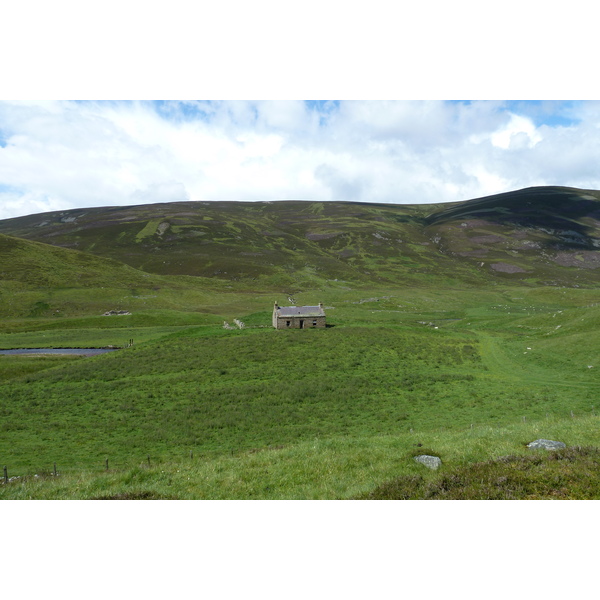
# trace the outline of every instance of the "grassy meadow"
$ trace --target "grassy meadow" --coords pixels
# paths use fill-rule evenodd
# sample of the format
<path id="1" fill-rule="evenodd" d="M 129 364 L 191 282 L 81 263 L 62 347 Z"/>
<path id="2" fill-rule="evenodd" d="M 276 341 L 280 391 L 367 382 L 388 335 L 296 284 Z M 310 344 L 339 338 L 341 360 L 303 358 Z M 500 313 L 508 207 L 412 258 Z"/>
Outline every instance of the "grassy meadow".
<path id="1" fill-rule="evenodd" d="M 280 295 L 248 296 L 246 305 L 252 312 L 242 312 L 239 296 L 231 298 L 224 314 L 153 309 L 126 316 L 4 319 L 0 333 L 0 348 L 122 345 L 133 337 L 134 345 L 106 355 L 89 358 L 0 356 L 0 460 L 14 480 L 0 487 L 1 498 L 346 498 L 439 497 L 437 483 L 476 467 L 502 457 L 544 456 L 525 447 L 534 438 L 559 439 L 571 447 L 593 448 L 598 442 L 597 396 L 600 389 L 600 344 L 594 335 L 600 318 L 599 293 L 594 289 L 514 287 L 489 290 L 423 287 L 419 289 L 326 289 L 296 294 L 297 304 L 325 302 L 329 326 L 323 330 L 274 331 L 270 326 L 272 300 L 285 301 Z M 502 497 L 551 497 L 552 482 L 568 475 L 548 475 L 547 489 L 525 486 Z M 429 453 L 442 457 L 443 467 L 434 473 L 413 462 L 414 453 Z M 495 481 L 505 477 L 498 470 L 534 468 L 516 458 L 493 465 Z M 560 466 L 584 460 L 586 473 L 598 456 L 592 453 L 551 464 Z M 245 329 L 223 329 L 222 323 L 237 317 L 245 323 Z M 590 485 L 586 497 L 600 497 L 600 487 Z M 462 498 L 475 494 L 471 485 Z M 561 497 L 570 497 L 565 483 Z"/>

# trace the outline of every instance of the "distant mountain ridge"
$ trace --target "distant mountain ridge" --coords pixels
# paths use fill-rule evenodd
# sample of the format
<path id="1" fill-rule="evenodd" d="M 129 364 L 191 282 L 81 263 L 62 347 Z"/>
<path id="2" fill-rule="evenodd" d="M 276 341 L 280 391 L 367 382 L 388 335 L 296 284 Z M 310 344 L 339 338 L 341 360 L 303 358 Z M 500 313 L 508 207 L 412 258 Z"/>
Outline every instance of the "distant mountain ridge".
<path id="1" fill-rule="evenodd" d="M 329 280 L 405 284 L 419 280 L 433 281 L 440 276 L 468 284 L 479 285 L 498 280 L 547 285 L 597 285 L 600 265 L 600 191 L 551 186 L 530 188 L 450 204 L 404 205 L 339 202 L 285 201 L 267 202 L 181 202 L 122 207 L 110 207 L 52 212 L 0 221 L 0 233 L 110 258 L 149 273 L 211 277 L 232 281 L 255 281 L 274 286 L 295 282 L 299 285 L 321 284 Z"/>

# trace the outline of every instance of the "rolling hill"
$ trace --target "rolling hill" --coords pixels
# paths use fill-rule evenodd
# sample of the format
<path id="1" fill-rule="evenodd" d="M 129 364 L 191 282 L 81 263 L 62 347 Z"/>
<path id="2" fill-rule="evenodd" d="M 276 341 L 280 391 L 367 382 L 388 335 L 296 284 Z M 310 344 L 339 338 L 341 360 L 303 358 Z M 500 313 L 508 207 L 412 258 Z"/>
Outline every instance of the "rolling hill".
<path id="1" fill-rule="evenodd" d="M 52 212 L 0 221 L 0 233 L 114 259 L 144 272 L 162 275 L 190 275 L 244 283 L 262 289 L 301 289 L 320 287 L 330 281 L 347 281 L 356 284 L 416 284 L 439 283 L 440 276 L 449 284 L 478 286 L 495 281 L 539 285 L 597 285 L 596 269 L 600 266 L 600 191 L 560 187 L 538 187 L 450 204 L 416 205 L 292 201 L 270 202 L 186 202 Z"/>
<path id="2" fill-rule="evenodd" d="M 0 234 L 0 316 L 6 318 L 39 317 L 57 317 L 104 313 L 111 310 L 127 310 L 152 307 L 156 308 L 182 310 L 194 310 L 201 304 L 205 312 L 211 312 L 209 297 L 224 290 L 223 281 L 200 278 L 170 277 L 142 272 L 114 259 L 101 257 L 88 253 Z"/>

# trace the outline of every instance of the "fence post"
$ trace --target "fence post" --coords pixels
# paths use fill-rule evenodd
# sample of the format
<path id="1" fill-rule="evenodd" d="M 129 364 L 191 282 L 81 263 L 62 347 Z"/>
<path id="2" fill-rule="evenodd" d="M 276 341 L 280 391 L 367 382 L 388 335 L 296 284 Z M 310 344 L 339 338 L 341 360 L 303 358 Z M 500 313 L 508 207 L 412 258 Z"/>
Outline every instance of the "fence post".
<path id="1" fill-rule="evenodd" d="M 54 476 L 57 476 L 57 467 L 55 462 L 54 465 Z"/>
<path id="2" fill-rule="evenodd" d="M 191 450 L 190 453 L 190 459 L 193 459 L 193 450 Z"/>
<path id="3" fill-rule="evenodd" d="M 109 462 L 108 457 L 105 461 L 106 470 L 110 469 L 109 468 Z"/>
<path id="4" fill-rule="evenodd" d="M 150 457 L 148 454 L 147 459 L 149 468 L 151 465 Z"/>
<path id="5" fill-rule="evenodd" d="M 5 483 L 8 483 L 8 475 L 7 466 L 4 466 L 4 477 Z"/>

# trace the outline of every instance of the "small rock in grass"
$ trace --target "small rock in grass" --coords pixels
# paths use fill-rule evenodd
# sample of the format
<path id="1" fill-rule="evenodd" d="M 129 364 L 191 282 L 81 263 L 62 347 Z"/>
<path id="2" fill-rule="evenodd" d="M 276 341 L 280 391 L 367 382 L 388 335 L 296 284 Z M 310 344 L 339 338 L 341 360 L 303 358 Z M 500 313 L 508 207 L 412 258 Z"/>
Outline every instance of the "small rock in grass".
<path id="1" fill-rule="evenodd" d="M 528 444 L 527 447 L 535 449 L 542 448 L 548 450 L 554 450 L 567 447 L 563 442 L 543 439 L 538 439 Z"/>
<path id="2" fill-rule="evenodd" d="M 431 469 L 435 470 L 441 466 L 442 462 L 440 458 L 435 456 L 425 455 L 419 455 L 414 458 L 415 461 L 420 463 Z"/>

